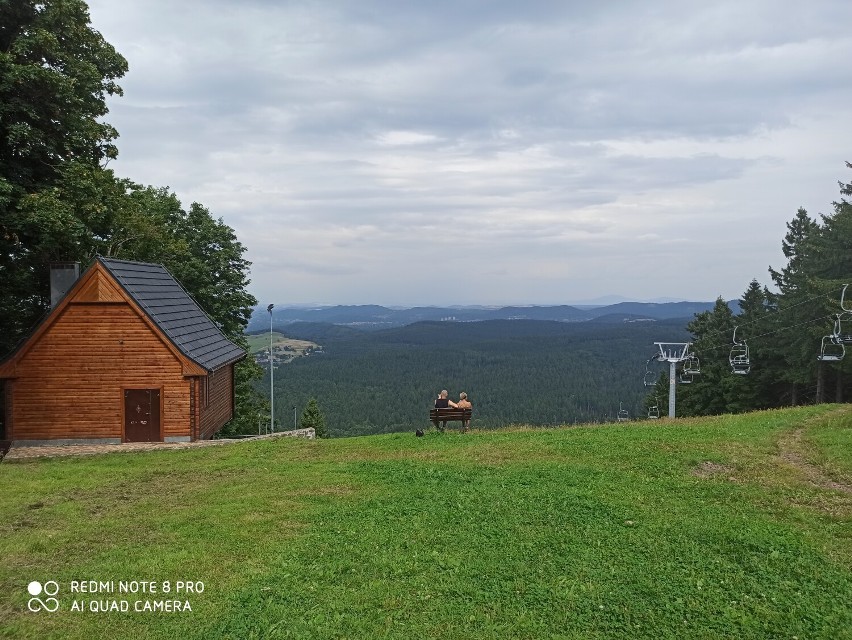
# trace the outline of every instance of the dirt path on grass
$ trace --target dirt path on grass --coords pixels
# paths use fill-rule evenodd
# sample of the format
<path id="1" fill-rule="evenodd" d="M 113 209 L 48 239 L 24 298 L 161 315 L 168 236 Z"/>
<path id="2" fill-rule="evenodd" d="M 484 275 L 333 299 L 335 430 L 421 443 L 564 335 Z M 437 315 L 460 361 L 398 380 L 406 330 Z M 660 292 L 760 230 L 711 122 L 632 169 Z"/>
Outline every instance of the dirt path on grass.
<path id="1" fill-rule="evenodd" d="M 826 474 L 824 470 L 810 462 L 806 459 L 805 452 L 806 446 L 803 440 L 804 433 L 809 427 L 813 419 L 806 422 L 789 432 L 784 433 L 778 440 L 779 451 L 778 456 L 782 461 L 800 471 L 811 484 L 822 488 L 835 490 L 852 495 L 852 485 L 834 480 Z M 835 413 L 846 412 L 846 409 L 840 409 L 835 412 L 818 417 L 814 420 L 822 420 Z"/>
<path id="2" fill-rule="evenodd" d="M 209 446 L 217 446 L 284 437 L 294 437 L 310 439 L 315 439 L 314 429 L 310 428 L 238 439 L 227 439 L 205 440 L 177 443 L 135 443 L 86 445 L 88 444 L 27 446 L 11 446 L 5 456 L 0 455 L 0 459 L 8 461 L 50 457 L 95 455 L 109 453 L 154 451 L 188 449 Z"/>

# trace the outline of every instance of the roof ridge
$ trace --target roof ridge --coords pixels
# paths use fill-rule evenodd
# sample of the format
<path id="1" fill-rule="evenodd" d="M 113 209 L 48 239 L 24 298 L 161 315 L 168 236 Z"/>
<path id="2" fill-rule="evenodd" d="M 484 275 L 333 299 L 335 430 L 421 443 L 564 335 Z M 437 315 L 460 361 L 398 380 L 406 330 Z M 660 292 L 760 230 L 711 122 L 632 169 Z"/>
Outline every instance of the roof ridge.
<path id="1" fill-rule="evenodd" d="M 98 260 L 102 262 L 107 261 L 115 262 L 119 262 L 127 264 L 135 264 L 147 266 L 156 266 L 165 268 L 162 264 L 158 263 L 129 260 L 111 257 L 106 257 L 98 254 L 94 257 Z"/>

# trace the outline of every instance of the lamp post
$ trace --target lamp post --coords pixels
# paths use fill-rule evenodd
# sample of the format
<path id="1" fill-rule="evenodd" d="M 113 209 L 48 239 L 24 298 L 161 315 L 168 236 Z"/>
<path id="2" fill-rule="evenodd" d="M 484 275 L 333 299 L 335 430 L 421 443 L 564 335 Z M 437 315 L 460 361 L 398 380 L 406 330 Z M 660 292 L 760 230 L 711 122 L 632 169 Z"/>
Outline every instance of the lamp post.
<path id="1" fill-rule="evenodd" d="M 269 355 L 270 377 L 270 432 L 274 432 L 274 367 L 273 346 L 272 323 L 272 312 L 274 305 L 270 303 L 267 308 L 270 318 L 270 342 Z"/>

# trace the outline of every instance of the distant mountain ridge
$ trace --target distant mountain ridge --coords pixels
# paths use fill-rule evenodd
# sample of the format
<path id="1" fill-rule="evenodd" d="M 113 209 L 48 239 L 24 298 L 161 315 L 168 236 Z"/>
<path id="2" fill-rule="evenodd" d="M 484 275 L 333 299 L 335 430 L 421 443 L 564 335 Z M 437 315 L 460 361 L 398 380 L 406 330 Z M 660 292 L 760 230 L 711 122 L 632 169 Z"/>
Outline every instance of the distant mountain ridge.
<path id="1" fill-rule="evenodd" d="M 273 309 L 273 323 L 277 325 L 292 323 L 326 323 L 370 330 L 398 327 L 425 321 L 445 321 L 472 322 L 490 320 L 538 320 L 568 322 L 585 322 L 599 319 L 604 322 L 620 322 L 653 321 L 677 318 L 691 318 L 694 314 L 713 309 L 714 302 L 683 302 L 658 303 L 638 302 L 623 302 L 591 308 L 582 308 L 566 305 L 544 306 L 509 306 L 497 308 L 475 307 L 417 307 L 401 309 L 394 309 L 378 305 L 339 305 L 324 307 L 282 307 Z M 254 310 L 247 327 L 248 333 L 269 330 L 269 318 L 265 308 L 259 307 Z"/>

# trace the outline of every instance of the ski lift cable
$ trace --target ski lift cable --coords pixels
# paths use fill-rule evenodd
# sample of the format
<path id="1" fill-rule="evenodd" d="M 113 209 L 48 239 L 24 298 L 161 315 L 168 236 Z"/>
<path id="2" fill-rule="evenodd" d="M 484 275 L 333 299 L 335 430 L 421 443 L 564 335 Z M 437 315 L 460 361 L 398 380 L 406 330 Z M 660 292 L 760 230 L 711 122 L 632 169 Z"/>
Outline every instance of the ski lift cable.
<path id="1" fill-rule="evenodd" d="M 831 314 L 810 319 L 803 322 L 792 325 L 786 325 L 764 333 L 748 337 L 749 340 L 757 339 L 774 335 L 778 333 L 818 322 L 836 318 L 838 314 Z M 826 295 L 837 291 L 841 291 L 841 308 L 848 313 L 843 305 L 843 297 L 849 284 L 847 284 L 839 289 L 836 287 L 814 297 L 787 307 L 770 312 L 775 317 L 780 313 L 808 303 L 821 298 Z M 730 348 L 730 343 L 726 342 L 704 346 L 701 351 L 709 351 Z M 648 378 L 652 371 L 650 368 L 650 362 L 660 359 L 656 354 L 646 361 L 646 370 L 644 383 L 646 387 L 650 386 Z M 766 319 L 764 318 L 740 325 L 735 325 L 734 332 L 734 340 L 736 345 L 735 337 L 737 328 L 750 326 Z M 727 332 L 718 331 L 708 334 L 707 338 L 722 335 Z M 747 342 L 744 338 L 740 338 L 743 343 Z"/>
<path id="2" fill-rule="evenodd" d="M 770 336 L 781 332 L 814 323 L 819 321 L 832 320 L 836 317 L 836 314 L 832 314 L 823 316 L 792 325 L 781 327 L 777 329 L 750 337 L 749 340 Z M 708 345 L 702 345 L 701 351 L 704 352 L 719 349 L 728 349 L 732 345 L 728 342 Z M 646 363 L 646 367 L 655 359 L 650 358 Z M 717 332 L 710 335 L 721 335 L 721 332 Z"/>
<path id="3" fill-rule="evenodd" d="M 736 325 L 742 329 L 763 322 L 768 318 L 774 318 L 783 313 L 803 305 L 811 303 L 826 296 L 840 292 L 842 297 L 842 295 L 848 285 L 844 285 L 838 288 L 836 285 L 813 297 L 786 307 L 767 311 L 766 316 L 747 323 L 741 323 Z M 705 338 L 711 338 L 717 335 L 725 335 L 729 332 L 720 330 L 709 333 Z M 767 334 L 763 334 L 760 336 L 753 336 L 749 338 L 762 337 Z M 830 317 L 834 317 L 833 313 Z"/>
<path id="4" fill-rule="evenodd" d="M 835 318 L 836 314 L 831 314 L 792 325 L 783 327 L 751 337 L 750 339 L 755 339 L 770 336 L 784 331 L 793 329 L 817 322 Z M 730 343 L 720 343 L 715 345 L 704 346 L 702 349 L 703 352 L 710 351 L 717 349 L 726 349 L 730 348 Z M 652 386 L 649 382 L 649 375 L 652 371 L 649 366 L 652 361 L 656 359 L 652 357 L 646 362 L 645 387 Z"/>
<path id="5" fill-rule="evenodd" d="M 773 311 L 769 311 L 765 317 L 748 323 L 735 325 L 739 328 L 747 327 L 764 321 L 768 318 L 775 320 L 780 313 L 787 311 L 822 298 L 827 295 L 834 294 L 839 291 L 841 295 L 841 308 L 843 308 L 844 296 L 846 290 L 849 285 L 845 284 L 841 287 L 835 286 L 816 296 L 792 305 Z M 768 336 L 785 330 L 828 319 L 835 318 L 837 314 L 829 314 L 831 315 L 818 317 L 793 326 L 784 326 L 772 331 L 747 338 L 754 339 Z M 726 335 L 729 332 L 720 330 L 709 333 L 704 339 L 711 339 L 716 336 Z M 727 342 L 723 344 L 716 344 L 705 347 L 704 350 L 718 349 L 729 345 Z"/>
<path id="6" fill-rule="evenodd" d="M 830 315 L 822 316 L 792 325 L 780 327 L 780 328 L 750 337 L 749 340 L 752 340 L 773 335 L 781 332 L 814 323 L 820 321 L 831 320 L 835 318 L 836 314 L 828 314 Z M 725 343 L 719 343 L 702 347 L 702 351 L 708 351 L 718 349 L 729 348 L 731 343 L 727 342 Z M 722 332 L 716 332 L 720 334 Z"/>

